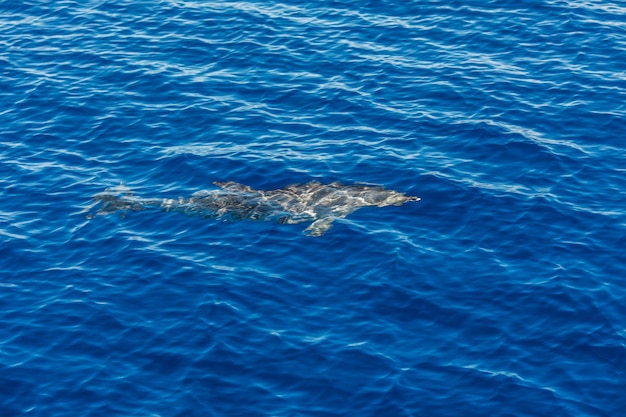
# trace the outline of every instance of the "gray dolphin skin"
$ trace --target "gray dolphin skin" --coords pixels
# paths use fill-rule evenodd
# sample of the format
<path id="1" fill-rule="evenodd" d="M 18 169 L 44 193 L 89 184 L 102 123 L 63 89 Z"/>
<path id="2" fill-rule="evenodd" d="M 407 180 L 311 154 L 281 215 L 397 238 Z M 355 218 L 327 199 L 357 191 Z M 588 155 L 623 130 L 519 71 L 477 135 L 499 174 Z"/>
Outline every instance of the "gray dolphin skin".
<path id="1" fill-rule="evenodd" d="M 334 220 L 344 218 L 361 207 L 374 206 L 372 207 L 398 206 L 411 201 L 420 201 L 419 197 L 407 196 L 403 193 L 372 185 L 345 185 L 335 182 L 326 185 L 316 181 L 303 184 L 297 184 L 274 190 L 256 190 L 248 186 L 233 182 L 214 182 L 220 189 L 195 192 L 191 197 L 172 199 L 164 198 L 156 199 L 140 198 L 133 195 L 127 187 L 121 186 L 109 189 L 95 196 L 97 211 L 87 215 L 87 219 L 120 211 L 124 217 L 127 211 L 138 211 L 151 210 L 182 213 L 187 215 L 231 221 L 247 220 L 260 221 L 273 221 L 283 224 L 294 224 L 304 222 L 312 222 L 304 231 L 308 236 L 322 236 L 332 225 Z"/>

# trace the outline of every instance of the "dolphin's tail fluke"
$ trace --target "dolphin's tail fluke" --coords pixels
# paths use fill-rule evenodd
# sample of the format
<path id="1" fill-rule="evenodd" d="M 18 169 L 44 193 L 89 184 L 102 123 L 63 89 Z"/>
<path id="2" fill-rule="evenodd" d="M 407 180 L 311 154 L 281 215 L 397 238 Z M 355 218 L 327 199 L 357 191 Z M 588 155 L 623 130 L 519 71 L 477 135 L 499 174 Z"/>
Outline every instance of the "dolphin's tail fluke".
<path id="1" fill-rule="evenodd" d="M 120 211 L 123 218 L 128 211 L 142 211 L 157 206 L 161 206 L 161 200 L 152 200 L 140 199 L 134 196 L 131 190 L 122 183 L 118 187 L 108 188 L 103 192 L 94 196 L 95 203 L 89 210 L 86 216 L 87 220 L 99 215 L 105 215 Z"/>

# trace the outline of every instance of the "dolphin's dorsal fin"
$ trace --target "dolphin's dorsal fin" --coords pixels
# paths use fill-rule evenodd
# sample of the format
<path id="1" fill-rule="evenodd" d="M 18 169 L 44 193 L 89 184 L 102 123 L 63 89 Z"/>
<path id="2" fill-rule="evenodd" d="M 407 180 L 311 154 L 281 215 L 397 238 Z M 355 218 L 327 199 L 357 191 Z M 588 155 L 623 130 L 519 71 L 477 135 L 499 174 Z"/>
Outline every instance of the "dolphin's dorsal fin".
<path id="1" fill-rule="evenodd" d="M 331 228 L 332 224 L 335 218 L 330 216 L 328 217 L 324 217 L 319 219 L 315 221 L 308 227 L 303 231 L 309 236 L 316 237 L 321 236 L 325 233 Z"/>
<path id="2" fill-rule="evenodd" d="M 255 190 L 250 187 L 233 181 L 223 182 L 219 182 L 215 181 L 217 182 L 213 182 L 213 184 L 223 189 L 228 191 L 239 192 L 254 192 Z"/>

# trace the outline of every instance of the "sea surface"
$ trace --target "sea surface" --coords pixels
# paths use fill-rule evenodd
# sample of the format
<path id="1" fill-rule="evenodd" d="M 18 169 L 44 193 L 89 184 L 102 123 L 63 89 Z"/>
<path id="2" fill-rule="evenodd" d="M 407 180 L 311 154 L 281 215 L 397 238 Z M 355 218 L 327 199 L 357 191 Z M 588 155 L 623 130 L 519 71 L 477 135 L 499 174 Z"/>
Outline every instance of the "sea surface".
<path id="1" fill-rule="evenodd" d="M 609 0 L 449 1 L 332 1 L 0 0 L 0 416 L 391 416 L 624 416 L 626 403 L 626 2 Z M 311 182 L 377 185 L 422 199 L 399 206 L 365 207 L 339 220 L 321 237 L 303 234 L 307 224 L 208 218 L 171 212 L 123 210 L 91 218 L 97 194 L 122 184 L 128 196 L 176 200 L 203 190 L 218 190 L 213 181 L 235 181 L 262 191 Z"/>

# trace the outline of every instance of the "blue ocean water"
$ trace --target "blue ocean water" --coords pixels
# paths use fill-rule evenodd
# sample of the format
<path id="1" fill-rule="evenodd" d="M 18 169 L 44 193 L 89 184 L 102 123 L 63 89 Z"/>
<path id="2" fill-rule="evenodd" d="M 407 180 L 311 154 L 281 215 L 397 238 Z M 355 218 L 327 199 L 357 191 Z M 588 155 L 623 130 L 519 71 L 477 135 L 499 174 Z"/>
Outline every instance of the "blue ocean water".
<path id="1" fill-rule="evenodd" d="M 0 0 L 0 416 L 620 416 L 626 408 L 626 10 L 624 2 L 592 0 L 468 1 L 154 1 L 104 0 L 64 1 Z M 304 225 L 253 221 L 230 222 L 156 211 L 118 213 L 87 219 L 95 195 L 122 183 L 140 197 L 176 199 L 214 188 L 213 181 L 235 181 L 266 191 L 315 180 L 324 183 L 373 183 L 423 199 L 397 207 L 366 207 L 338 221 L 321 237 L 305 236 Z"/>

